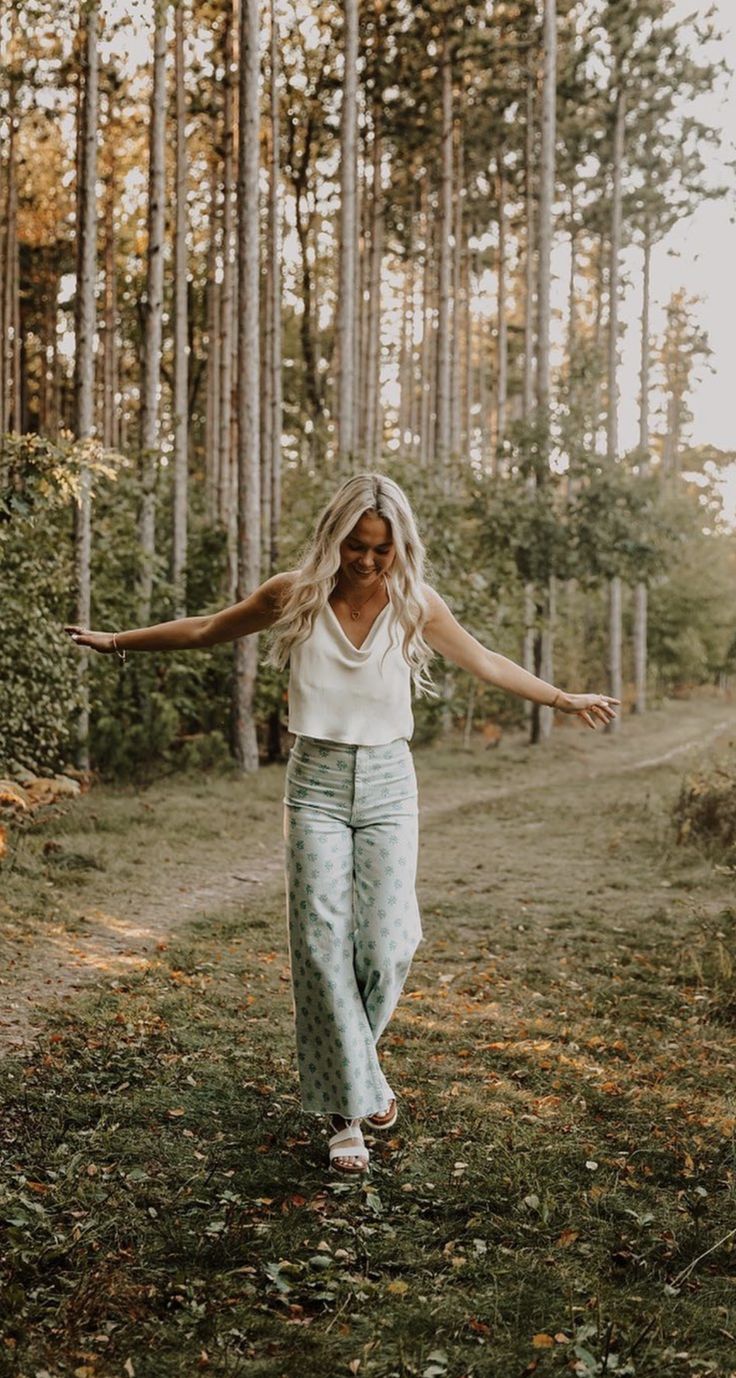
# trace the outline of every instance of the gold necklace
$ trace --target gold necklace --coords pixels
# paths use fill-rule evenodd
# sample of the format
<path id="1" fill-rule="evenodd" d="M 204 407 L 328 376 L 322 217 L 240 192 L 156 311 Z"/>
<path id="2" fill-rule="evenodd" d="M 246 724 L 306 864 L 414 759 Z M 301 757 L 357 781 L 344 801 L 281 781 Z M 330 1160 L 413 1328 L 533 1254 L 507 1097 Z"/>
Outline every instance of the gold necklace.
<path id="1" fill-rule="evenodd" d="M 346 603 L 349 609 L 351 619 L 356 621 L 360 619 L 361 613 L 363 609 L 375 597 L 375 589 L 364 602 L 355 608 L 344 594 L 338 594 Z"/>

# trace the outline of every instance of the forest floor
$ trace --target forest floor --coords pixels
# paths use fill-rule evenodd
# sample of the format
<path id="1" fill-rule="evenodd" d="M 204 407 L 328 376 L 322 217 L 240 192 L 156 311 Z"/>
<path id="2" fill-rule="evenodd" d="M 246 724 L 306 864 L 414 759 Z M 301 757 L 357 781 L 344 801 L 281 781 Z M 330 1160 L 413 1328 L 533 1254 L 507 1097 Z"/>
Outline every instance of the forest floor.
<path id="1" fill-rule="evenodd" d="M 675 839 L 671 810 L 686 772 L 734 749 L 734 703 L 697 698 L 668 703 L 610 736 L 564 719 L 550 744 L 532 749 L 515 733 L 491 751 L 481 744 L 415 748 L 421 807 L 419 895 L 424 931 L 401 1002 L 378 1047 L 400 1104 L 395 1129 L 370 1136 L 371 1173 L 349 1181 L 327 1171 L 326 1127 L 299 1110 L 281 869 L 283 765 L 239 776 L 170 777 L 144 789 L 100 787 L 55 809 L 16 839 L 0 876 L 1 1088 L 0 1374 L 23 1378 L 188 1378 L 198 1372 L 280 1378 L 328 1372 L 390 1378 L 504 1378 L 567 1373 L 668 1378 L 736 1375 L 736 1106 L 736 903 L 733 875 Z"/>

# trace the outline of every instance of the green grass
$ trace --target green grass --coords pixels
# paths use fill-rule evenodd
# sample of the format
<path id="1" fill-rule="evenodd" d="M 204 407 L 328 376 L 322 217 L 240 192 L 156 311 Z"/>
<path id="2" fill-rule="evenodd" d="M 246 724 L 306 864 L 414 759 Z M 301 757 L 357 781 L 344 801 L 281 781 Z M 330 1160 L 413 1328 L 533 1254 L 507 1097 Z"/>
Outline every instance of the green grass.
<path id="1" fill-rule="evenodd" d="M 238 908 L 202 915 L 151 952 L 145 969 L 97 983 L 52 1012 L 29 1055 L 4 1058 L 0 1214 L 3 1224 L 0 1375 L 162 1378 L 208 1372 L 268 1378 L 355 1373 L 376 1378 L 627 1374 L 642 1378 L 688 1378 L 736 1373 L 736 1243 L 734 1113 L 736 913 L 732 879 L 695 851 L 676 846 L 669 817 L 686 759 L 638 772 L 631 765 L 716 720 L 715 706 L 679 705 L 646 725 L 626 723 L 627 741 L 564 735 L 536 757 L 517 741 L 465 756 L 456 747 L 416 752 L 423 806 L 420 896 L 425 934 L 396 1013 L 380 1044 L 387 1073 L 400 1098 L 398 1125 L 373 1140 L 370 1178 L 348 1181 L 328 1172 L 323 1122 L 300 1111 L 293 1045 L 283 902 L 276 884 Z M 217 813 L 229 835 L 250 806 L 249 841 L 278 843 L 280 771 L 247 783 L 201 780 L 197 799 L 174 780 L 146 792 L 156 811 L 155 828 L 132 845 L 179 848 L 184 818 L 191 836 Z M 77 850 L 86 810 L 98 814 L 88 850 L 119 876 L 141 800 L 94 790 L 67 817 L 69 850 Z M 53 902 L 73 915 L 89 889 L 66 876 Z"/>

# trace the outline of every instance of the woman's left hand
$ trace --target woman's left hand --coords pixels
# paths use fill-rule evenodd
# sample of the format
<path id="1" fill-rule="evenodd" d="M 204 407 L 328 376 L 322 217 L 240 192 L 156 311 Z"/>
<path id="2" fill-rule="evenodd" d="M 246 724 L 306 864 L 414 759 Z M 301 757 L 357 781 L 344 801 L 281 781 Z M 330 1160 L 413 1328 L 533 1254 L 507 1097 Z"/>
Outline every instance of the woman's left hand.
<path id="1" fill-rule="evenodd" d="M 606 724 L 617 716 L 613 706 L 621 703 L 619 699 L 603 694 L 573 694 L 561 693 L 555 705 L 559 711 L 580 716 L 591 728 L 596 729 L 599 720 Z"/>

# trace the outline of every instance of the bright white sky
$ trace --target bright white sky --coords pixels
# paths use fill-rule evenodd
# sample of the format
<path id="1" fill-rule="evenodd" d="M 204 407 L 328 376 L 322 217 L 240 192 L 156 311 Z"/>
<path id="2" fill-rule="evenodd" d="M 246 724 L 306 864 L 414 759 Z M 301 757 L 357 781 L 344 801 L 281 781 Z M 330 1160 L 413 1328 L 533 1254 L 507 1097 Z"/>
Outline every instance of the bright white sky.
<path id="1" fill-rule="evenodd" d="M 724 165 L 736 156 L 736 79 L 723 81 L 720 91 L 701 100 L 696 109 L 700 117 L 722 131 L 721 166 L 713 165 L 713 180 L 730 188 L 726 198 L 701 204 L 692 217 L 678 227 L 658 249 L 652 271 L 653 298 L 652 329 L 654 336 L 662 335 L 665 303 L 679 286 L 701 300 L 696 312 L 714 353 L 709 366 L 702 367 L 690 402 L 693 418 L 691 437 L 694 444 L 710 444 L 736 453 L 736 394 L 734 371 L 736 333 L 736 174 Z M 631 448 L 637 441 L 639 341 L 636 329 L 629 328 L 622 348 L 621 389 L 621 447 Z M 715 0 L 718 25 L 725 37 L 719 53 L 736 72 L 736 6 L 733 0 Z M 641 289 L 639 254 L 632 251 L 625 266 L 631 270 L 632 288 L 621 315 L 628 321 L 635 322 Z M 736 464 L 726 478 L 727 509 L 731 522 L 736 524 Z M 709 5 L 691 0 L 675 0 L 673 15 L 683 15 L 706 11 Z"/>

